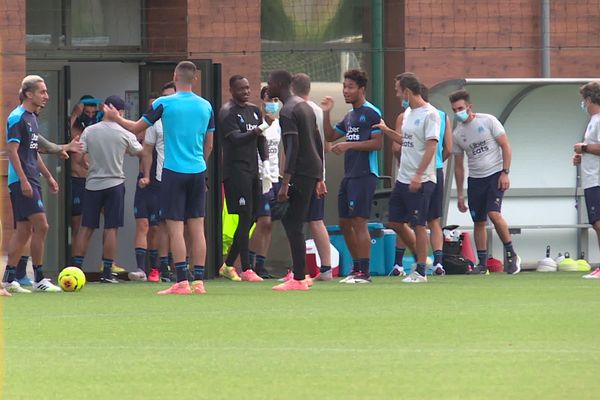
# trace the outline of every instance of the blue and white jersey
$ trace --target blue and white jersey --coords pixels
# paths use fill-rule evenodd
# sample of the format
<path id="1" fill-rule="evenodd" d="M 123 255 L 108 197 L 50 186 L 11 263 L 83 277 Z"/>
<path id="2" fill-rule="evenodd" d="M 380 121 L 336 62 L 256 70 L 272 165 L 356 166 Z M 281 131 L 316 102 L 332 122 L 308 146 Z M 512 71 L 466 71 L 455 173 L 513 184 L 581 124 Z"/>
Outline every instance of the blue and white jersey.
<path id="1" fill-rule="evenodd" d="M 28 111 L 21 106 L 17 106 L 10 114 L 7 120 L 7 132 L 6 139 L 7 143 L 15 142 L 19 143 L 18 154 L 20 162 L 28 181 L 32 184 L 40 185 L 39 180 L 40 172 L 37 165 L 38 157 L 38 141 L 39 129 L 36 115 Z M 9 160 L 8 171 L 8 185 L 15 183 L 20 181 L 15 169 Z"/>
<path id="2" fill-rule="evenodd" d="M 361 107 L 351 109 L 341 121 L 337 124 L 335 128 L 338 133 L 344 136 L 348 142 L 366 141 L 371 139 L 373 134 L 381 134 L 381 130 L 372 126 L 381 122 L 381 111 L 369 102 L 365 102 Z M 378 164 L 377 151 L 363 151 L 349 150 L 345 152 L 344 167 L 344 177 L 349 178 L 367 176 L 371 174 L 378 176 Z"/>
<path id="3" fill-rule="evenodd" d="M 200 173 L 206 171 L 206 164 L 204 160 L 204 143 L 207 133 L 212 133 L 215 129 L 213 108 L 210 103 L 201 97 L 191 92 L 179 92 L 169 96 L 162 96 L 154 101 L 150 110 L 144 114 L 143 118 L 149 125 L 153 125 L 157 120 L 162 119 L 164 139 L 164 168 L 179 173 Z"/>

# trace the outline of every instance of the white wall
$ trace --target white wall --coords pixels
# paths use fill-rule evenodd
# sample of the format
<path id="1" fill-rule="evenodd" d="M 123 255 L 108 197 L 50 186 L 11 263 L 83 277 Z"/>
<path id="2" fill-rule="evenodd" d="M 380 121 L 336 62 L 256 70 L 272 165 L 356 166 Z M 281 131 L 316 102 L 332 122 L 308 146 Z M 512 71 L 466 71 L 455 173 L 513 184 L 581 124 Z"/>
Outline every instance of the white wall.
<path id="1" fill-rule="evenodd" d="M 71 104 L 74 105 L 82 95 L 89 94 L 100 99 L 104 99 L 111 95 L 118 95 L 124 98 L 126 90 L 138 90 L 139 82 L 138 63 L 102 62 L 74 62 L 69 64 L 71 68 Z M 133 202 L 136 180 L 139 169 L 137 157 L 125 156 L 126 187 L 125 208 L 125 225 L 119 231 L 118 245 L 116 263 L 130 270 L 135 270 L 134 238 L 135 234 L 135 220 L 133 216 Z M 98 270 L 102 255 L 102 233 L 100 228 L 92 238 L 85 262 L 84 269 L 89 271 Z"/>

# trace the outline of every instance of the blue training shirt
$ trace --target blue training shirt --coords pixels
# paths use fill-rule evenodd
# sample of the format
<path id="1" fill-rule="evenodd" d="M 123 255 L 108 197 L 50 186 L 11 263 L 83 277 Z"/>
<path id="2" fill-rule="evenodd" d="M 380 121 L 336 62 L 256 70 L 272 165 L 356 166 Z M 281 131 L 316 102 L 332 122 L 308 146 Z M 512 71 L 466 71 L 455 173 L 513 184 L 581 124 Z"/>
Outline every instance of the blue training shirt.
<path id="1" fill-rule="evenodd" d="M 436 156 L 436 169 L 443 168 L 443 147 L 444 137 L 446 125 L 446 114 L 443 110 L 438 110 L 439 115 L 441 120 L 440 127 L 439 141 L 438 142 Z"/>
<path id="2" fill-rule="evenodd" d="M 164 138 L 164 168 L 179 173 L 200 173 L 206 170 L 203 151 L 206 134 L 215 130 L 213 107 L 208 101 L 192 92 L 178 92 L 172 95 L 160 97 L 154 101 L 150 110 L 143 115 L 144 120 L 151 125 L 162 118 Z"/>
<path id="3" fill-rule="evenodd" d="M 381 111 L 369 102 L 365 102 L 361 107 L 351 109 L 341 121 L 337 124 L 335 128 L 338 133 L 345 136 L 347 142 L 362 141 L 370 140 L 373 134 L 381 134 L 381 130 L 371 127 L 381 121 Z M 378 176 L 378 164 L 377 151 L 363 151 L 349 150 L 345 152 L 344 167 L 344 177 L 349 178 L 367 176 L 371 174 Z"/>
<path id="4" fill-rule="evenodd" d="M 10 114 L 7 120 L 7 133 L 6 137 L 7 143 L 14 142 L 19 143 L 18 154 L 21 165 L 30 184 L 40 185 L 39 180 L 40 172 L 37 165 L 38 159 L 38 138 L 39 130 L 36 116 L 21 106 L 17 106 Z M 20 181 L 15 169 L 9 160 L 8 171 L 8 185 L 15 183 Z"/>

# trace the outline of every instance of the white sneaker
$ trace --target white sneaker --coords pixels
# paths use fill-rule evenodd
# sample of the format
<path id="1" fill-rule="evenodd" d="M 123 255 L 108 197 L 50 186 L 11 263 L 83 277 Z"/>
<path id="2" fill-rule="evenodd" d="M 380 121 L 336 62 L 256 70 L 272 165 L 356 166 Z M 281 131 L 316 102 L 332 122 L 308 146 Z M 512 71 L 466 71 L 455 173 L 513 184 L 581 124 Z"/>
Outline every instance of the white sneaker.
<path id="1" fill-rule="evenodd" d="M 10 293 L 31 293 L 31 291 L 22 287 L 16 280 L 9 283 L 5 282 L 2 283 L 3 287 Z"/>
<path id="2" fill-rule="evenodd" d="M 147 277 L 145 272 L 141 270 L 137 269 L 139 270 L 133 272 L 129 272 L 128 275 L 129 280 L 134 281 L 147 281 Z"/>
<path id="3" fill-rule="evenodd" d="M 33 284 L 33 291 L 48 292 L 62 292 L 61 288 L 51 283 L 49 279 L 45 278 L 40 281 Z"/>
<path id="4" fill-rule="evenodd" d="M 408 276 L 402 280 L 402 282 L 407 283 L 426 283 L 427 281 L 427 277 L 422 275 L 415 271 Z"/>
<path id="5" fill-rule="evenodd" d="M 403 267 L 403 266 L 396 264 L 389 273 L 388 276 L 398 276 L 402 277 L 406 276 L 406 273 Z"/>
<path id="6" fill-rule="evenodd" d="M 595 270 L 590 273 L 583 276 L 584 279 L 600 279 L 600 268 L 596 268 Z"/>
<path id="7" fill-rule="evenodd" d="M 441 263 L 437 263 L 436 265 L 432 267 L 434 276 L 435 275 L 442 276 L 446 274 L 446 272 L 442 264 Z"/>
<path id="8" fill-rule="evenodd" d="M 333 277 L 333 271 L 334 270 L 330 269 L 328 271 L 320 273 L 319 274 L 317 279 L 321 281 L 331 281 Z"/>
<path id="9" fill-rule="evenodd" d="M 339 281 L 339 283 L 355 283 L 354 280 L 356 275 L 355 274 L 351 274 L 347 276 Z"/>

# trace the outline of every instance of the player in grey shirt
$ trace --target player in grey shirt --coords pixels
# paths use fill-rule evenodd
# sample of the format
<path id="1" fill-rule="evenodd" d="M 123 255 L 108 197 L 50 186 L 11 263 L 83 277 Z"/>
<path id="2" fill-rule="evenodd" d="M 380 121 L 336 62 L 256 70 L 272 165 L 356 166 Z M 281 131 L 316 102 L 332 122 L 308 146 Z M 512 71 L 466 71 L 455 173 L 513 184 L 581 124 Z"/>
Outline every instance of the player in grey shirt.
<path id="1" fill-rule="evenodd" d="M 477 274 L 487 274 L 487 237 L 486 226 L 488 217 L 494 225 L 496 231 L 504 245 L 504 271 L 510 274 L 517 274 L 520 270 L 520 258 L 514 251 L 507 223 L 500 212 L 504 193 L 510 187 L 509 172 L 511 161 L 511 148 L 504 127 L 493 115 L 473 112 L 469 93 L 465 90 L 459 90 L 452 93 L 449 98 L 457 123 L 453 136 L 453 153 L 455 157 L 455 174 L 457 189 L 459 211 L 464 213 L 469 209 L 465 206 L 463 189 L 464 179 L 464 153 L 467 155 L 469 172 L 468 183 L 468 203 L 474 224 L 474 233 L 479 263 L 470 273 Z"/>
<path id="2" fill-rule="evenodd" d="M 124 157 L 125 153 L 141 156 L 142 146 L 134 135 L 123 128 L 115 122 L 109 121 L 102 121 L 85 129 L 81 137 L 83 148 L 89 159 L 89 171 L 86 181 L 82 219 L 82 224 L 73 246 L 73 265 L 81 267 L 92 235 L 95 229 L 99 228 L 100 213 L 104 215 L 103 271 L 101 282 L 110 283 L 117 283 L 111 273 L 112 265 L 116 255 L 117 237 L 117 229 L 123 226 L 124 216 L 125 175 L 123 169 Z M 122 114 L 125 108 L 125 102 L 118 96 L 111 96 L 106 99 L 105 104 L 114 106 Z"/>

